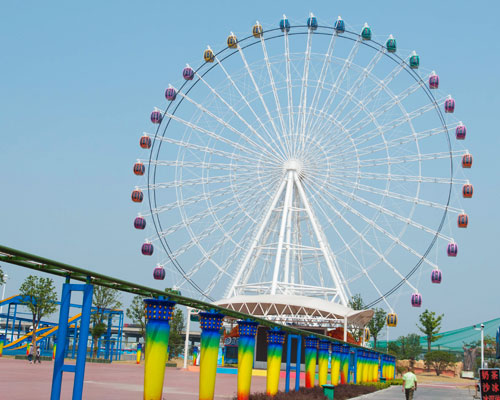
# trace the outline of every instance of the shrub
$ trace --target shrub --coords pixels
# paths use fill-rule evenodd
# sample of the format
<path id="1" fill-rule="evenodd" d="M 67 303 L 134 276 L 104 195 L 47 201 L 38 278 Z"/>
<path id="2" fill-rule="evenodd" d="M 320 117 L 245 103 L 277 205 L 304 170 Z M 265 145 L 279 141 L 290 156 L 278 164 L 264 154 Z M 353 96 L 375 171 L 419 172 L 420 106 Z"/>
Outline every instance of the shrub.
<path id="1" fill-rule="evenodd" d="M 427 367 L 435 369 L 437 376 L 450 365 L 456 362 L 456 357 L 453 353 L 449 353 L 445 351 L 437 350 L 439 351 L 432 351 L 425 354 L 425 362 Z"/>

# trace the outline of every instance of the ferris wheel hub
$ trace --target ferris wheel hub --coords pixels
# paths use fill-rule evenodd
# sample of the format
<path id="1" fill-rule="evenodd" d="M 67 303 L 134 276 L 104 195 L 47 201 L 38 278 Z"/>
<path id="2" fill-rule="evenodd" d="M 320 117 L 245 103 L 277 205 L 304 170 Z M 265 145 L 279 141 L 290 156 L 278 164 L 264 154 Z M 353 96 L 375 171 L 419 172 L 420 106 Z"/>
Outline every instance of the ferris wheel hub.
<path id="1" fill-rule="evenodd" d="M 294 171 L 300 176 L 302 176 L 303 170 L 303 165 L 302 161 L 298 159 L 293 158 L 288 160 L 284 163 L 284 170 L 285 172 L 290 171 Z"/>

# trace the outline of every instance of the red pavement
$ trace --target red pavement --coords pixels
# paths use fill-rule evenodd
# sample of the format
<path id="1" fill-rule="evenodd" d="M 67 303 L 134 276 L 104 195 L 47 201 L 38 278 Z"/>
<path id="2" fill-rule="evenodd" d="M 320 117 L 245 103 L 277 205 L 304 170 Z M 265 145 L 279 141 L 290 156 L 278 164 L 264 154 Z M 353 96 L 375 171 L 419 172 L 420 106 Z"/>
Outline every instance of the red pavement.
<path id="1" fill-rule="evenodd" d="M 88 400 L 98 399 L 113 400 L 142 400 L 143 380 L 143 365 L 114 363 L 110 364 L 99 364 L 87 363 L 85 377 L 83 399 Z M 50 395 L 52 376 L 52 362 L 42 362 L 42 364 L 30 365 L 27 361 L 10 359 L 3 356 L 0 360 L 0 399 L 16 400 L 39 399 L 49 399 Z M 198 400 L 199 376 L 197 372 L 190 372 L 167 367 L 165 375 L 164 392 L 164 400 Z M 233 399 L 236 393 L 236 375 L 228 374 L 217 374 L 215 394 L 215 399 Z M 73 379 L 73 373 L 64 373 L 61 399 L 71 399 L 72 395 Z M 253 376 L 252 381 L 252 392 L 265 392 L 266 377 Z M 284 379 L 280 379 L 280 389 L 284 390 Z"/>

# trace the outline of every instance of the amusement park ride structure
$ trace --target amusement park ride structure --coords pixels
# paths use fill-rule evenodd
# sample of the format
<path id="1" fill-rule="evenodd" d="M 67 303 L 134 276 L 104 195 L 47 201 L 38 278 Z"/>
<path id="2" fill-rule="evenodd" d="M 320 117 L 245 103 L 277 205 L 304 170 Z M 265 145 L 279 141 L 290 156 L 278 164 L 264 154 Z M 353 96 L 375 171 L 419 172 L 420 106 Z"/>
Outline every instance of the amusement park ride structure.
<path id="1" fill-rule="evenodd" d="M 305 24 L 294 24 L 284 15 L 277 28 L 265 30 L 257 21 L 250 35 L 241 39 L 231 32 L 226 47 L 216 53 L 209 46 L 203 53 L 204 61 L 196 69 L 188 65 L 182 70 L 183 83 L 176 88 L 169 84 L 165 91 L 166 107 L 153 109 L 151 120 L 157 130 L 140 138 L 140 147 L 149 151 L 149 157 L 135 162 L 133 172 L 148 182 L 132 191 L 132 201 L 141 204 L 147 191 L 148 203 L 135 220 L 134 227 L 143 231 L 150 220 L 153 232 L 142 245 L 142 253 L 149 257 L 155 252 L 158 262 L 153 274 L 155 279 L 169 279 L 169 285 L 234 310 L 257 310 L 266 318 L 308 326 L 318 324 L 315 315 L 330 315 L 331 326 L 342 325 L 353 312 L 348 306 L 353 293 L 362 293 L 369 309 L 382 301 L 389 311 L 388 326 L 395 326 L 398 318 L 388 298 L 402 287 L 410 291 L 412 307 L 422 306 L 422 295 L 417 286 L 424 267 L 429 269 L 432 284 L 441 284 L 442 272 L 437 263 L 438 241 L 444 241 L 448 258 L 458 256 L 458 245 L 446 228 L 445 222 L 455 213 L 459 228 L 466 228 L 470 219 L 457 202 L 458 197 L 472 198 L 473 187 L 468 180 L 456 177 L 455 159 L 461 159 L 461 168 L 471 168 L 472 156 L 467 150 L 453 149 L 449 131 L 454 128 L 457 144 L 465 140 L 467 129 L 462 122 L 450 120 L 455 110 L 455 99 L 439 93 L 440 77 L 433 71 L 419 75 L 420 58 L 415 51 L 400 57 L 393 34 L 383 43 L 376 42 L 367 23 L 357 34 L 339 17 L 332 26 L 320 24 L 312 13 Z M 315 302 L 319 309 L 306 313 L 307 307 L 292 309 L 299 301 Z"/>

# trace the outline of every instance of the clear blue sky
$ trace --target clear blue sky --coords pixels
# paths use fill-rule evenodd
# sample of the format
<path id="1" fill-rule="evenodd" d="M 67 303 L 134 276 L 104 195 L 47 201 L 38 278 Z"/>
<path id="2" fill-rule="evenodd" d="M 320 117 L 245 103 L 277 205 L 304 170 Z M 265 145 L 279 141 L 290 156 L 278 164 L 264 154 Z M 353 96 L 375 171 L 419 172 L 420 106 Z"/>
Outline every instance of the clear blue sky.
<path id="1" fill-rule="evenodd" d="M 162 104 L 165 84 L 179 82 L 179 74 L 186 62 L 197 64 L 207 44 L 221 48 L 229 32 L 248 33 L 257 18 L 264 26 L 276 25 L 284 12 L 294 21 L 305 19 L 312 10 L 320 21 L 332 23 L 339 14 L 352 26 L 361 27 L 367 20 L 376 35 L 394 33 L 401 48 L 418 50 L 422 65 L 429 69 L 435 68 L 453 91 L 461 117 L 468 126 L 467 146 L 474 156 L 474 166 L 468 175 L 475 188 L 474 200 L 466 202 L 471 224 L 461 243 L 460 253 L 439 289 L 426 303 L 427 308 L 445 313 L 443 328 L 449 330 L 498 317 L 500 307 L 498 250 L 500 181 L 497 170 L 500 139 L 498 133 L 499 86 L 498 69 L 500 54 L 496 28 L 500 6 L 494 1 L 420 1 L 416 2 L 384 1 L 333 2 L 329 1 L 237 1 L 69 2 L 45 2 L 25 1 L 3 3 L 0 42 L 2 50 L 0 89 L 0 131 L 3 137 L 0 164 L 2 180 L 0 243 L 131 281 L 163 287 L 151 279 L 151 261 L 139 254 L 143 236 L 131 226 L 138 208 L 130 201 L 130 192 L 137 181 L 131 166 L 139 156 L 138 137 L 148 126 L 151 107 Z M 419 311 L 403 308 L 394 336 L 414 331 Z M 13 295 L 29 271 L 5 264 L 1 266 L 9 276 L 6 294 Z"/>

